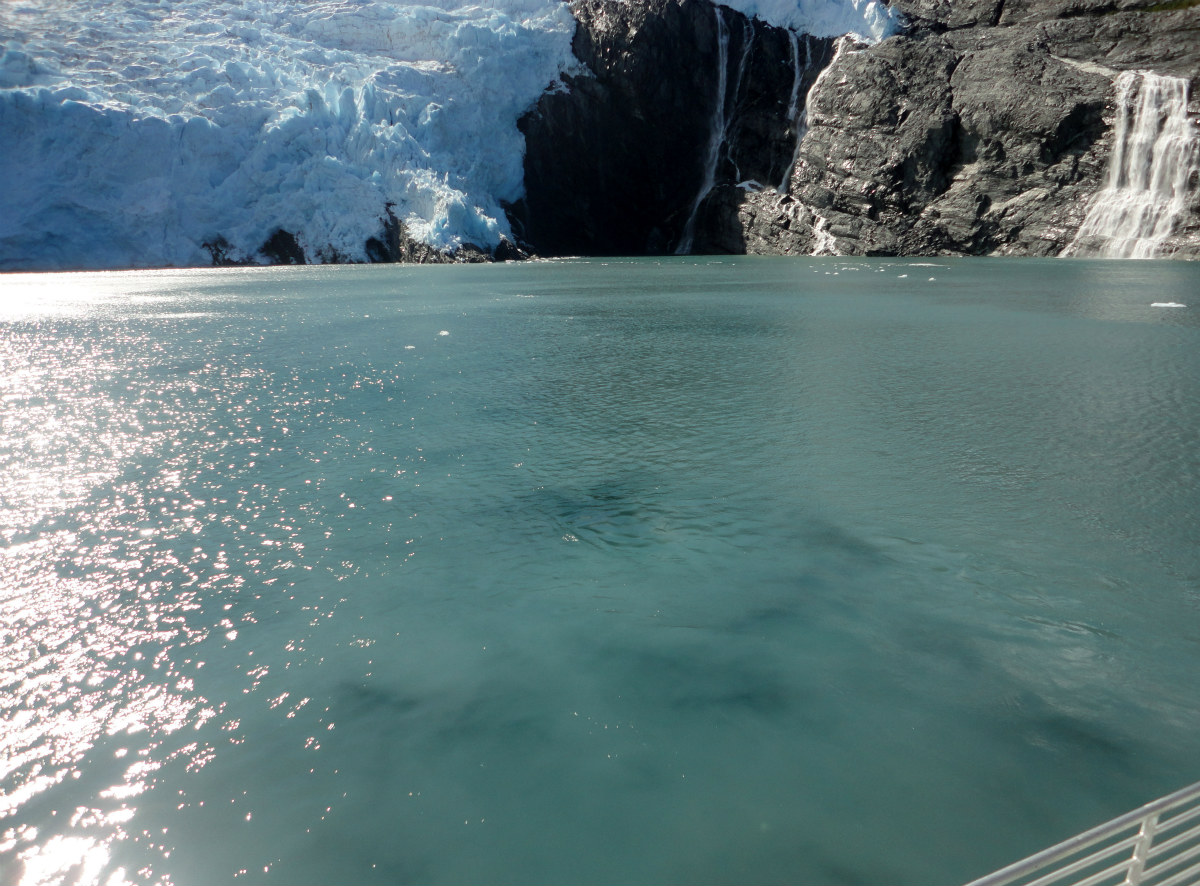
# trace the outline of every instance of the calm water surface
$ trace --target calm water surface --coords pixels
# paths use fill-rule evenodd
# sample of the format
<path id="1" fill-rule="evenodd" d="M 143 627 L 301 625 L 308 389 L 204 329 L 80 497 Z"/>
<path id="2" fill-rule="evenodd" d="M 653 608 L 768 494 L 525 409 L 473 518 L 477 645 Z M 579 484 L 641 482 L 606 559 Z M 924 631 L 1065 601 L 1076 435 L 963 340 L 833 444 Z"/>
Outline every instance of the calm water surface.
<path id="1" fill-rule="evenodd" d="M 0 883 L 727 883 L 950 884 L 972 878 L 1200 777 L 1200 265 L 1155 262 L 683 260 L 487 266 L 222 270 L 0 277 Z"/>

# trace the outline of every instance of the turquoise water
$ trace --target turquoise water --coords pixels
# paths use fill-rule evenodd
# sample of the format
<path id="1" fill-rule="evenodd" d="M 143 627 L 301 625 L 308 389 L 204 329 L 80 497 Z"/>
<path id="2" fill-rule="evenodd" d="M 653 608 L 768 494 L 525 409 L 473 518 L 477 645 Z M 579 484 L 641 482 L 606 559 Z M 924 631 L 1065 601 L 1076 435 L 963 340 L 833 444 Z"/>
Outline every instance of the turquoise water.
<path id="1" fill-rule="evenodd" d="M 977 876 L 1200 777 L 1200 265 L 1004 260 L 920 262 L 828 259 L 676 260 L 453 267 L 348 267 L 0 276 L 0 883 L 955 883 Z"/>

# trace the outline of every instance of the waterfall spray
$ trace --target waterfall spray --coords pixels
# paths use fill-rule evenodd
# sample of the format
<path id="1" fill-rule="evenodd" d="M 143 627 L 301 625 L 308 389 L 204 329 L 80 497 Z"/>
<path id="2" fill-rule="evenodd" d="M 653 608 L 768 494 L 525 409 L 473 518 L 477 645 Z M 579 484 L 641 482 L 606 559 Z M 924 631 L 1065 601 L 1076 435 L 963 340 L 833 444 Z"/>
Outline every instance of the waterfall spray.
<path id="1" fill-rule="evenodd" d="M 1090 209 L 1073 242 L 1063 251 L 1062 255 L 1093 255 L 1122 258 L 1150 258 L 1156 256 L 1192 197 L 1193 181 L 1200 173 L 1200 137 L 1187 116 L 1188 80 L 1145 72 L 1125 72 L 1116 81 L 1118 114 L 1114 127 L 1114 142 L 1105 185 L 1096 195 Z"/>
<path id="2" fill-rule="evenodd" d="M 725 139 L 726 121 L 725 109 L 728 80 L 727 70 L 728 66 L 729 32 L 724 16 L 719 6 L 714 6 L 717 23 L 718 39 L 718 78 L 704 177 L 685 224 L 682 237 L 676 251 L 678 255 L 690 254 L 693 244 L 696 218 L 700 205 L 715 185 L 716 173 L 720 157 L 720 151 Z"/>
<path id="3" fill-rule="evenodd" d="M 799 109 L 795 122 L 795 146 L 792 159 L 777 190 L 781 194 L 787 193 L 791 178 L 799 159 L 801 143 L 808 130 L 809 109 L 819 88 L 842 54 L 855 40 L 848 35 L 839 38 L 835 45 L 834 53 L 830 61 L 819 73 L 806 94 L 803 108 Z M 811 37 L 805 35 L 805 70 L 812 65 L 812 50 Z M 798 78 L 793 89 L 798 88 Z"/>
<path id="4" fill-rule="evenodd" d="M 830 72 L 834 68 L 844 51 L 855 42 L 851 34 L 838 39 L 832 59 L 820 72 L 815 79 L 806 96 L 804 108 L 799 113 L 796 124 L 796 145 L 792 162 L 779 189 L 780 194 L 786 194 L 791 177 L 799 158 L 800 145 L 808 130 L 808 116 L 817 92 Z M 810 211 L 815 219 L 812 231 L 814 239 L 812 255 L 838 255 L 839 251 L 835 236 L 828 231 L 828 220 L 810 207 Z M 806 44 L 806 58 L 811 60 L 811 44 Z"/>
<path id="5" fill-rule="evenodd" d="M 790 44 L 790 52 L 793 70 L 793 81 L 786 120 L 787 126 L 793 132 L 795 143 L 792 157 L 776 189 L 779 194 L 786 194 L 792 173 L 798 159 L 800 142 L 806 128 L 806 113 L 799 105 L 800 89 L 804 73 L 811 65 L 811 37 L 805 34 L 805 53 L 803 65 L 801 67 L 800 56 L 799 37 L 795 31 L 789 30 Z"/>

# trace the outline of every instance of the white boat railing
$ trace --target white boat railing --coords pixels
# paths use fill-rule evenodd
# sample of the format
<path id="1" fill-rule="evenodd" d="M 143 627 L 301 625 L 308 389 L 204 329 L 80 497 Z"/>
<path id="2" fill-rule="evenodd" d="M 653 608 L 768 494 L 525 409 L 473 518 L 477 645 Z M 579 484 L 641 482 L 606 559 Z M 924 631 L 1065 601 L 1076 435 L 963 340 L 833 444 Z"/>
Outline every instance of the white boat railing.
<path id="1" fill-rule="evenodd" d="M 1146 805 L 993 873 L 971 882 L 966 886 L 1200 886 L 1200 782 Z"/>

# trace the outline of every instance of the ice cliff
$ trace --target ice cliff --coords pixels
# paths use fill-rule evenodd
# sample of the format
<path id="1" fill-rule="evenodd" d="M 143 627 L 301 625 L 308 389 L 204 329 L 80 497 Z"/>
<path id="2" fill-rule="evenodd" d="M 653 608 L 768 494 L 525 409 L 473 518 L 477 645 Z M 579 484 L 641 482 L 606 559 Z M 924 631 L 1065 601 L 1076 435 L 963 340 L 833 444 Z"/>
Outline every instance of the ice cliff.
<path id="1" fill-rule="evenodd" d="M 576 24 L 566 5 L 556 0 L 432 0 L 416 3 L 359 0 L 199 1 L 8 0 L 0 5 L 0 269 L 156 267 L 266 261 L 356 261 L 454 253 L 489 254 L 512 237 L 504 206 L 523 194 L 523 140 L 516 119 L 563 76 L 581 73 L 570 47 Z M 894 26 L 894 14 L 876 0 L 737 0 L 746 11 L 815 33 L 856 32 L 875 40 Z"/>
<path id="2" fill-rule="evenodd" d="M 441 249 L 455 249 L 465 242 L 493 248 L 509 230 L 499 202 L 520 194 L 522 141 L 514 120 L 563 70 L 571 70 L 570 41 L 575 24 L 563 5 L 545 0 L 512 0 L 471 7 L 447 0 L 426 3 L 318 2 L 17 2 L 0 5 L 0 267 L 110 267 L 208 264 L 215 250 L 223 260 L 255 259 L 277 230 L 286 231 L 309 261 L 366 260 L 366 240 L 381 233 L 388 205 L 413 238 Z"/>
<path id="3" fill-rule="evenodd" d="M 457 260 L 582 253 L 1113 254 L 1200 257 L 1200 0 L 734 0 L 719 6 L 707 0 L 431 0 L 419 4 L 378 0 L 179 0 L 8 0 L 0 4 L 0 270 L 184 266 L 230 263 Z M 1168 157 L 1185 158 L 1179 169 L 1117 168 L 1133 158 L 1156 164 Z M 1171 98 L 1134 113 L 1152 99 L 1141 84 L 1168 84 Z M 1138 193 L 1116 189 L 1147 181 Z"/>

